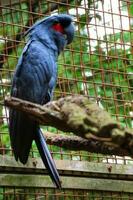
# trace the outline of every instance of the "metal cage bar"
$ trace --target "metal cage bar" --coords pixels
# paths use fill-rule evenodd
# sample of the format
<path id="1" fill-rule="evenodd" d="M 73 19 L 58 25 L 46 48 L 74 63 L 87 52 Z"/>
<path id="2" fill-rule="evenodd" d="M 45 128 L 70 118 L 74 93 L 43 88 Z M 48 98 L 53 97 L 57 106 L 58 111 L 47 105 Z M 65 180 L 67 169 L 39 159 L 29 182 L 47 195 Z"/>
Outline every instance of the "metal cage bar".
<path id="1" fill-rule="evenodd" d="M 3 104 L 4 97 L 10 94 L 10 87 L 13 73 L 19 57 L 26 42 L 23 36 L 25 31 L 37 20 L 52 14 L 63 13 L 71 14 L 75 23 L 76 31 L 74 42 L 66 48 L 59 58 L 58 63 L 58 81 L 54 96 L 55 99 L 71 94 L 83 94 L 95 99 L 99 106 L 106 109 L 112 116 L 125 126 L 133 128 L 133 110 L 132 106 L 133 92 L 133 20 L 133 0 L 123 0 L 107 0 L 49 0 L 45 1 L 19 0 L 0 0 L 0 155 L 0 199 L 44 199 L 48 200 L 53 199 L 78 200 L 82 199 L 99 200 L 107 199 L 114 200 L 116 199 L 123 200 L 133 199 L 132 169 L 133 161 L 130 157 L 107 156 L 80 151 L 69 151 L 61 147 L 49 146 L 51 152 L 57 163 L 63 182 L 64 188 L 62 191 L 58 191 L 53 187 L 41 162 L 38 158 L 38 152 L 34 143 L 31 150 L 29 164 L 25 167 L 17 163 L 13 160 L 8 131 L 8 110 Z M 57 134 L 61 132 L 51 127 L 44 127 L 44 132 L 47 130 Z M 38 165 L 30 170 L 30 166 L 33 161 L 37 161 Z M 42 173 L 45 174 L 46 179 L 43 178 Z M 26 182 L 27 178 L 31 181 Z M 111 172 L 108 170 L 111 166 Z"/>

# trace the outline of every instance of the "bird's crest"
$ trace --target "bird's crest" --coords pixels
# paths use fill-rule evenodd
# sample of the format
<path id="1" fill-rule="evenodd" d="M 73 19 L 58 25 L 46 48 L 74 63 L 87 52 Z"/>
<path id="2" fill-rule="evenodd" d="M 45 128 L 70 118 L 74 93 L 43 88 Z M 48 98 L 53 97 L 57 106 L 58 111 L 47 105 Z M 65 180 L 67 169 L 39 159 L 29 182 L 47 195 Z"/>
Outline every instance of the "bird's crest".
<path id="1" fill-rule="evenodd" d="M 69 25 L 72 21 L 72 17 L 70 15 L 62 14 L 58 14 L 60 15 L 55 15 L 44 18 L 36 22 L 33 26 L 28 29 L 24 35 L 25 36 L 29 35 L 37 26 L 43 23 L 50 22 L 56 23 L 54 24 L 53 25 L 53 29 L 62 33 L 64 33 L 63 27 L 64 25 L 64 27 Z"/>

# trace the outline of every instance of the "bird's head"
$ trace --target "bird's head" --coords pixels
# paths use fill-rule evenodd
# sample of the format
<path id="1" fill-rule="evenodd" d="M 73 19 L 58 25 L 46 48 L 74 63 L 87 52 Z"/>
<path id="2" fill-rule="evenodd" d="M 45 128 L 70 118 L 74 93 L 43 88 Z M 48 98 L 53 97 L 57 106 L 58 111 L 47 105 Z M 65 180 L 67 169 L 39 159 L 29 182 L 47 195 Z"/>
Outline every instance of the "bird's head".
<path id="1" fill-rule="evenodd" d="M 71 43 L 74 37 L 74 25 L 73 25 L 71 16 L 66 14 L 61 14 L 57 15 L 54 15 L 46 18 L 42 20 L 35 23 L 26 33 L 27 36 L 28 34 L 31 39 L 31 37 L 35 37 L 37 38 L 41 41 L 47 45 L 50 45 L 51 48 L 55 48 L 55 45 L 58 49 L 58 52 L 62 51 L 66 45 Z"/>

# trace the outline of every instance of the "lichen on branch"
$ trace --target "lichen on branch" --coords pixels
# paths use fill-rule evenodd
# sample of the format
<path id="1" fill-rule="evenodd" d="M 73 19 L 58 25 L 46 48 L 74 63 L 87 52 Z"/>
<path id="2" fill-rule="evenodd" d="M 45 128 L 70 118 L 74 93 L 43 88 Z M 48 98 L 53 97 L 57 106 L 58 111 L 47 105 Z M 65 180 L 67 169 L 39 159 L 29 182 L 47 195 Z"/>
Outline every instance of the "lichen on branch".
<path id="1" fill-rule="evenodd" d="M 98 145 L 101 145 L 101 148 L 99 148 L 100 153 L 111 152 L 106 150 L 109 148 L 115 148 L 121 152 L 124 152 L 123 155 L 128 155 L 132 156 L 133 152 L 133 131 L 129 129 L 124 128 L 116 121 L 111 117 L 109 113 L 99 107 L 95 102 L 91 100 L 87 97 L 80 95 L 75 95 L 73 96 L 69 96 L 60 99 L 56 101 L 52 101 L 47 104 L 43 105 L 43 106 L 26 101 L 11 97 L 5 98 L 5 105 L 22 112 L 24 112 L 40 124 L 54 127 L 62 131 L 68 132 L 72 132 L 76 135 L 86 140 L 98 142 Z M 116 152 L 117 156 L 123 153 Z M 62 140 L 66 140 L 63 137 Z M 98 150 L 94 150 L 95 153 Z M 93 148 L 94 149 L 97 147 Z"/>

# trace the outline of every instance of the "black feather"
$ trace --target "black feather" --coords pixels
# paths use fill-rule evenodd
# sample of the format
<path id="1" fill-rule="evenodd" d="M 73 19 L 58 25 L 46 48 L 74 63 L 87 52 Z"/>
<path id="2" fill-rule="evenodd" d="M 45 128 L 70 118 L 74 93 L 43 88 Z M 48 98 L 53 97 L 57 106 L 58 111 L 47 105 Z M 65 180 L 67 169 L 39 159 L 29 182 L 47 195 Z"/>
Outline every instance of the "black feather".
<path id="1" fill-rule="evenodd" d="M 49 173 L 51 178 L 57 187 L 58 188 L 60 189 L 61 187 L 61 183 L 58 172 L 56 168 L 55 164 L 48 149 L 45 139 L 40 129 L 38 129 L 38 134 L 36 134 L 35 141 L 42 159 L 42 160 L 46 167 Z"/>

